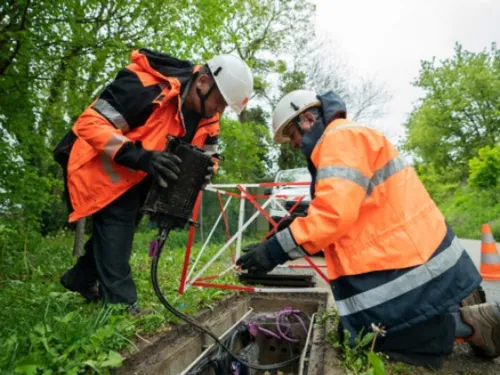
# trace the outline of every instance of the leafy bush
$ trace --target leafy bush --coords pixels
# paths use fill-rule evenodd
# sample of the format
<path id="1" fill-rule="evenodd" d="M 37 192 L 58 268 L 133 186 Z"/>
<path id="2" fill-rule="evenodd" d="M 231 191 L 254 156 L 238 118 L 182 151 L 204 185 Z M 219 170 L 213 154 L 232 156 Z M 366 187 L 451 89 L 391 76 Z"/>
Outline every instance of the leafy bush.
<path id="1" fill-rule="evenodd" d="M 470 172 L 470 176 L 468 181 L 470 186 L 480 189 L 497 188 L 500 184 L 500 146 L 491 147 L 487 146 L 479 150 L 477 157 L 472 158 L 469 162 Z"/>
<path id="2" fill-rule="evenodd" d="M 438 203 L 448 221 L 458 236 L 466 238 L 477 239 L 481 239 L 481 228 L 482 224 L 487 223 L 491 224 L 493 234 L 496 239 L 500 239 L 500 217 L 499 190 L 481 190 L 473 189 L 467 186 L 463 186 L 456 190 L 453 196 L 449 199 L 443 202 Z"/>

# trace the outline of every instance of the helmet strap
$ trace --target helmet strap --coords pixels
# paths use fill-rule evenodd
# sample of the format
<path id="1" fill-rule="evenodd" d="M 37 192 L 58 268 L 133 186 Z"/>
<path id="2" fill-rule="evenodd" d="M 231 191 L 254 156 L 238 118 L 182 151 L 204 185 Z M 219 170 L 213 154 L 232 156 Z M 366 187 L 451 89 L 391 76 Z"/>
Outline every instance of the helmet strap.
<path id="1" fill-rule="evenodd" d="M 200 100 L 200 105 L 201 109 L 200 113 L 202 117 L 207 118 L 205 110 L 205 102 L 208 97 L 213 90 L 216 85 L 215 82 L 214 82 L 207 92 L 206 94 L 202 94 L 201 90 L 198 88 L 196 88 L 196 92 Z"/>

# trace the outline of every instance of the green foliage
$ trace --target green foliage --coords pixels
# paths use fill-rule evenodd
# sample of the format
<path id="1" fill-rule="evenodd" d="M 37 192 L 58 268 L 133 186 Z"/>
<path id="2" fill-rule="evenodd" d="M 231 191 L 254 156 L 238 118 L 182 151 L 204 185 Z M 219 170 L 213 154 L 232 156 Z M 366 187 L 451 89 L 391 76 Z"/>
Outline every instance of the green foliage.
<path id="1" fill-rule="evenodd" d="M 220 164 L 220 168 L 213 182 L 227 182 L 231 183 L 242 182 L 257 182 L 262 180 L 266 175 L 270 165 L 266 159 L 269 152 L 270 137 L 268 129 L 265 123 L 249 122 L 243 124 L 235 120 L 223 119 L 221 123 L 220 149 L 224 159 Z"/>
<path id="2" fill-rule="evenodd" d="M 499 199 L 500 193 L 499 186 L 486 185 L 481 188 L 470 181 L 491 181 L 491 175 L 488 169 L 488 163 L 478 162 L 478 172 L 484 169 L 485 173 L 476 173 L 478 180 L 469 179 L 470 186 L 457 182 L 453 182 L 445 173 L 441 174 L 437 173 L 433 164 L 424 164 L 416 163 L 415 168 L 420 178 L 433 199 L 436 203 L 455 232 L 458 236 L 463 238 L 480 239 L 481 233 L 481 225 L 488 222 L 492 228 L 495 237 L 500 238 L 500 212 Z"/>
<path id="3" fill-rule="evenodd" d="M 290 143 L 280 144 L 280 153 L 278 159 L 278 164 L 279 168 L 283 170 L 290 169 L 298 168 L 307 166 L 307 161 L 303 153 L 299 150 L 294 150 Z"/>
<path id="4" fill-rule="evenodd" d="M 416 163 L 414 167 L 421 180 L 424 184 L 431 197 L 437 202 L 443 202 L 450 198 L 452 198 L 454 193 L 459 186 L 458 182 L 455 182 L 449 177 L 442 173 L 438 173 L 434 164 L 430 164 Z"/>
<path id="5" fill-rule="evenodd" d="M 6 145 L 5 149 L 0 146 L 0 203 L 0 213 L 0 225 L 5 225 L 20 233 L 26 233 L 31 230 L 37 232 L 40 228 L 40 217 L 47 204 L 50 204 L 53 200 L 50 192 L 60 186 L 60 182 L 49 177 L 45 176 L 39 174 L 37 167 L 26 163 L 20 164 L 12 159 L 21 157 L 21 155 L 17 155 L 13 147 Z"/>
<path id="6" fill-rule="evenodd" d="M 48 236 L 41 240 L 31 241 L 26 244 L 26 253 L 2 260 L 0 266 L 0 373 L 12 373 L 33 374 L 42 372 L 48 374 L 73 374 L 93 371 L 107 373 L 109 369 L 120 365 L 124 356 L 135 349 L 136 332 L 143 338 L 178 321 L 158 301 L 152 289 L 149 274 L 150 260 L 147 254 L 148 242 L 154 238 L 155 232 L 147 231 L 135 236 L 131 265 L 138 290 L 140 305 L 145 308 L 155 308 L 155 313 L 137 318 L 130 318 L 121 305 L 106 306 L 85 303 L 79 295 L 66 291 L 59 283 L 59 277 L 74 262 L 71 256 L 72 236 L 66 233 Z M 178 295 L 177 290 L 184 257 L 187 232 L 173 232 L 170 237 L 161 259 L 159 267 L 159 282 L 168 300 L 184 312 L 191 314 L 202 308 L 212 306 L 216 301 L 232 292 L 203 288 L 191 288 L 182 295 Z M 227 267 L 230 258 L 226 255 L 222 257 L 208 270 L 207 274 L 219 272 Z M 217 243 L 207 247 L 199 262 L 206 263 L 218 249 Z M 221 283 L 239 283 L 230 272 L 221 279 Z M 193 249 L 195 257 L 201 246 L 196 243 Z M 0 234 L 5 230 L 0 225 Z"/>
<path id="7" fill-rule="evenodd" d="M 432 164 L 437 173 L 449 176 L 453 181 L 465 182 L 469 174 L 468 161 L 476 155 L 479 149 L 496 144 L 500 139 L 500 124 L 498 120 L 500 113 L 500 50 L 493 44 L 490 50 L 477 53 L 467 52 L 457 43 L 454 57 L 437 63 L 435 60 L 422 62 L 420 74 L 414 85 L 424 91 L 424 96 L 412 112 L 406 124 L 407 136 L 404 147 L 425 164 Z"/>
<path id="8" fill-rule="evenodd" d="M 69 312 L 65 315 L 51 319 L 51 326 L 45 322 L 36 324 L 29 333 L 30 353 L 17 361 L 0 363 L 1 368 L 14 368 L 16 373 L 27 374 L 35 374 L 39 371 L 55 371 L 59 373 L 75 374 L 87 366 L 97 372 L 101 372 L 107 369 L 120 366 L 123 360 L 123 356 L 111 349 L 104 352 L 100 347 L 121 347 L 127 343 L 127 339 L 120 333 L 131 329 L 132 325 L 121 316 L 115 316 L 111 315 L 113 307 L 107 307 L 95 311 L 89 316 L 85 316 L 75 311 Z M 15 333 L 5 340 L 3 349 L 8 353 L 14 353 L 24 345 L 25 341 Z M 53 291 L 52 298 L 57 298 L 58 294 Z"/>
<path id="9" fill-rule="evenodd" d="M 277 60 L 274 56 L 291 53 L 301 48 L 314 31 L 310 19 L 315 7 L 307 0 L 244 0 L 196 0 L 132 2 L 123 0 L 47 1 L 8 1 L 0 7 L 0 110 L 0 224 L 22 234 L 13 242 L 22 243 L 30 232 L 50 233 L 66 225 L 67 213 L 61 201 L 61 170 L 52 159 L 51 151 L 60 139 L 71 127 L 78 116 L 122 67 L 128 64 L 131 49 L 148 48 L 200 63 L 218 53 L 237 53 L 249 63 L 254 73 L 256 84 L 256 94 L 261 97 L 270 86 L 272 74 L 283 75 L 287 68 L 283 60 Z M 240 160 L 246 159 L 242 152 L 249 151 L 248 159 L 254 161 L 257 157 L 262 159 L 248 169 L 239 162 L 233 163 L 228 157 L 228 165 L 222 168 L 226 180 L 244 178 L 262 178 L 267 170 L 269 141 L 265 117 L 260 109 L 251 109 L 242 121 L 251 122 L 241 135 L 235 134 L 238 127 L 234 123 L 227 126 L 229 133 L 226 139 L 226 147 L 229 155 L 236 153 L 230 147 L 238 148 L 243 137 L 250 137 L 239 151 Z M 247 142 L 262 142 L 259 151 L 249 146 Z M 235 168 L 234 177 L 228 172 Z"/>
<path id="10" fill-rule="evenodd" d="M 492 228 L 493 234 L 496 238 L 500 238 L 500 213 L 499 190 L 481 190 L 473 189 L 467 186 L 460 186 L 450 198 L 442 202 L 437 202 L 444 215 L 458 236 L 464 238 L 481 239 L 481 225 L 489 222 Z"/>
<path id="11" fill-rule="evenodd" d="M 294 71 L 287 72 L 282 75 L 280 85 L 280 90 L 283 96 L 284 95 L 291 92 L 295 90 L 302 89 L 306 81 L 306 73 L 301 71 L 294 70 Z"/>
<path id="12" fill-rule="evenodd" d="M 355 374 L 363 373 L 370 369 L 370 363 L 368 359 L 368 352 L 370 344 L 374 338 L 374 334 L 371 332 L 363 335 L 362 333 L 355 338 L 354 346 L 352 348 L 348 343 L 351 334 L 346 330 L 344 330 L 344 341 L 342 342 L 337 341 L 332 344 L 334 348 L 341 350 L 343 358 L 342 364 L 345 369 Z"/>
<path id="13" fill-rule="evenodd" d="M 500 217 L 498 206 L 498 183 L 500 175 L 500 150 L 498 146 L 500 130 L 498 119 L 500 114 L 500 51 L 494 43 L 490 49 L 477 53 L 467 52 L 457 43 L 454 57 L 437 63 L 435 60 L 422 62 L 420 74 L 414 85 L 424 90 L 424 96 L 412 112 L 406 124 L 407 134 L 404 149 L 411 152 L 417 161 L 416 170 L 429 192 L 453 227 L 458 236 L 469 238 L 480 238 L 480 226 L 486 222 L 491 222 L 493 228 Z"/>
<path id="14" fill-rule="evenodd" d="M 328 310 L 320 318 L 320 323 L 326 324 L 329 329 L 326 333 L 326 342 L 341 352 L 342 356 L 341 366 L 345 369 L 348 374 L 359 374 L 382 375 L 386 374 L 384 367 L 384 363 L 380 355 L 373 351 L 374 342 L 376 341 L 377 335 L 373 332 L 365 333 L 361 332 L 355 339 L 352 348 L 349 344 L 350 333 L 344 329 L 344 339 L 341 343 L 338 333 L 338 312 L 335 310 Z"/>
<path id="15" fill-rule="evenodd" d="M 470 171 L 469 184 L 471 186 L 480 189 L 497 188 L 500 184 L 500 148 L 497 144 L 495 147 L 491 147 L 487 146 L 479 150 L 477 157 L 472 158 L 469 162 Z"/>

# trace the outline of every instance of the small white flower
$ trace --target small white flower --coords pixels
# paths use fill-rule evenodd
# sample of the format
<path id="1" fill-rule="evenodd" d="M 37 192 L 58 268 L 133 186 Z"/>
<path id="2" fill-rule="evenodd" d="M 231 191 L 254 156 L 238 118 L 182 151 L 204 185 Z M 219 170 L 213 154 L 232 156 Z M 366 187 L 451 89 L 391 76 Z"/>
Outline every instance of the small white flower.
<path id="1" fill-rule="evenodd" d="M 386 335 L 385 327 L 380 325 L 376 325 L 373 323 L 371 323 L 371 327 L 373 331 L 376 335 L 379 335 L 383 337 Z"/>

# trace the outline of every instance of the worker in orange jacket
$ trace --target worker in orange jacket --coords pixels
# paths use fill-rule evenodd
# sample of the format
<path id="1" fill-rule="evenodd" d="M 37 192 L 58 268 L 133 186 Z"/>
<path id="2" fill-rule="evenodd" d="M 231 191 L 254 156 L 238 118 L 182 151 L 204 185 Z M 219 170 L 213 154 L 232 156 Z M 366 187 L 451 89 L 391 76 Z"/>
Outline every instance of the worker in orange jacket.
<path id="1" fill-rule="evenodd" d="M 300 148 L 306 158 L 312 178 L 310 204 L 306 217 L 292 217 L 279 227 L 276 234 L 263 243 L 254 246 L 236 262 L 250 272 L 267 272 L 286 261 L 317 253 L 323 248 L 329 277 L 340 319 L 340 332 L 349 331 L 351 345 L 358 333 L 371 331 L 372 324 L 385 326 L 386 336 L 376 341 L 377 348 L 397 360 L 438 368 L 442 365 L 441 356 L 451 353 L 455 337 L 467 340 L 480 355 L 492 358 L 500 355 L 500 305 L 486 303 L 480 286 L 481 278 L 473 263 L 423 185 L 412 167 L 382 133 L 347 119 L 347 109 L 341 98 L 332 92 L 320 96 L 309 90 L 298 90 L 283 96 L 273 112 L 274 140 L 279 143 L 290 142 L 294 149 Z"/>
<path id="2" fill-rule="evenodd" d="M 69 133 L 62 140 L 54 151 L 55 159 L 63 166 L 66 198 L 70 212 L 69 221 L 74 222 L 83 217 L 92 216 L 92 235 L 85 245 L 85 254 L 78 259 L 76 264 L 62 276 L 61 282 L 67 289 L 78 292 L 91 301 L 101 299 L 107 302 L 128 304 L 130 313 L 138 312 L 137 295 L 129 264 L 133 236 L 140 217 L 139 209 L 144 201 L 153 178 L 163 186 L 179 178 L 179 157 L 164 151 L 168 136 L 175 136 L 202 149 L 213 157 L 214 165 L 207 170 L 207 183 L 218 161 L 217 147 L 219 131 L 219 117 L 228 106 L 238 114 L 245 108 L 253 89 L 252 73 L 246 63 L 238 57 L 231 55 L 216 55 L 203 66 L 145 49 L 132 51 L 131 63 L 118 72 L 117 76 L 79 117 Z"/>

